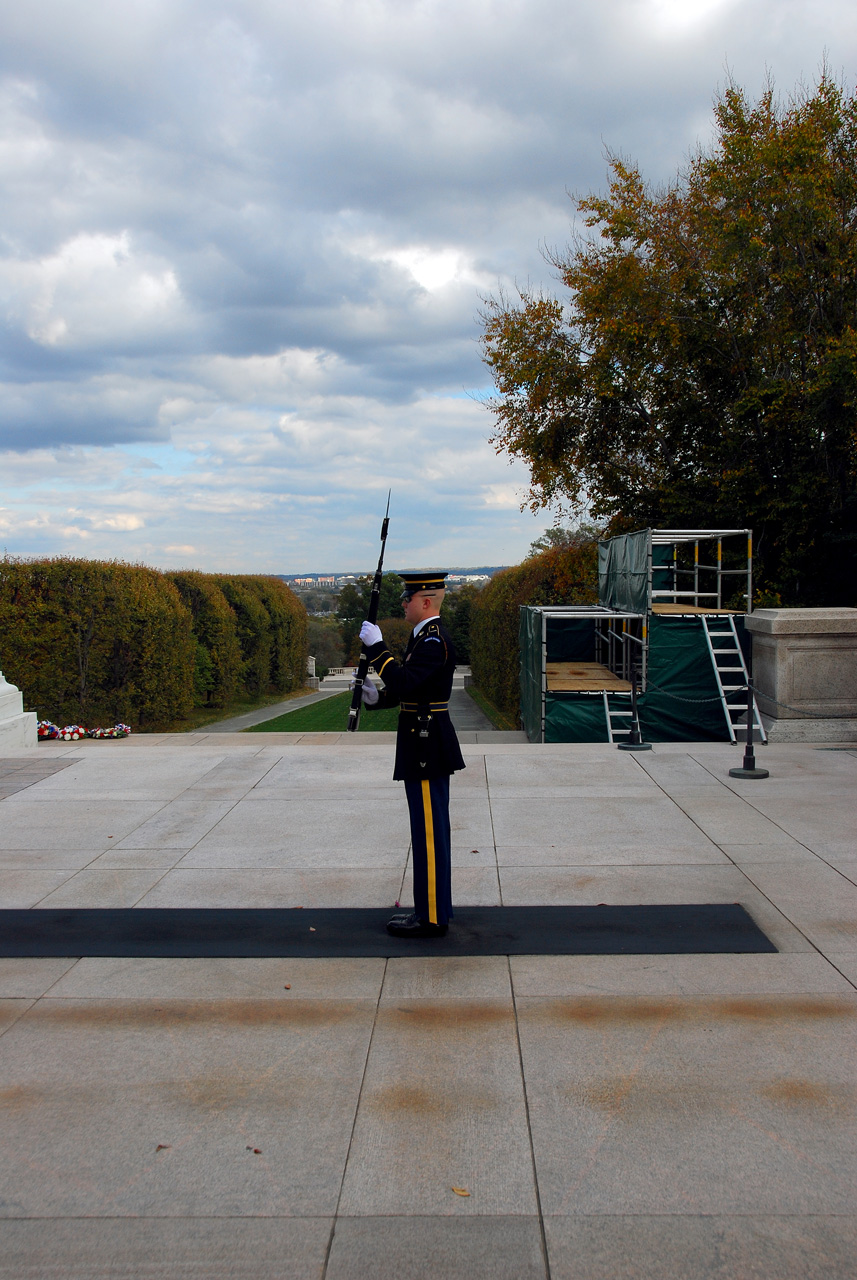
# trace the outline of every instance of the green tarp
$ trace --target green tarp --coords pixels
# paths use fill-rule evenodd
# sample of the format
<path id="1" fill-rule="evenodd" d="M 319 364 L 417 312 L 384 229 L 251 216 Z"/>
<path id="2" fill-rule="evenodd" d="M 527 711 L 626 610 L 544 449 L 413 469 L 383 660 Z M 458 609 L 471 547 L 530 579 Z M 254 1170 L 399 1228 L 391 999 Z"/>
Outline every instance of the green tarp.
<path id="1" fill-rule="evenodd" d="M 663 615 L 651 615 L 650 620 L 647 690 L 638 700 L 640 721 L 644 739 L 652 742 L 728 740 L 729 736 L 701 618 Z"/>
<path id="2" fill-rule="evenodd" d="M 646 613 L 649 607 L 648 592 L 648 562 L 650 539 L 649 529 L 614 538 L 598 543 L 599 602 L 602 606 L 619 611 Z"/>
<path id="3" fill-rule="evenodd" d="M 545 715 L 545 741 L 554 743 L 569 742 L 608 742 L 608 738 L 603 699 L 600 695 L 573 693 L 549 693 L 546 698 Z"/>
<path id="4" fill-rule="evenodd" d="M 520 611 L 519 632 L 521 705 L 522 724 L 529 740 L 533 742 L 541 742 L 542 690 L 542 616 L 537 610 L 523 606 Z"/>

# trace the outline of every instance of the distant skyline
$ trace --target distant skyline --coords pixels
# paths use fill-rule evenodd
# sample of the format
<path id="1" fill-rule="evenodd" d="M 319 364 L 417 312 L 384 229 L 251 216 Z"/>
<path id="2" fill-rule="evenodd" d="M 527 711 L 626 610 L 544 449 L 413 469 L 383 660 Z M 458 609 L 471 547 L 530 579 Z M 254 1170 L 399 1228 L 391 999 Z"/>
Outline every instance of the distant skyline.
<path id="1" fill-rule="evenodd" d="M 492 387 L 478 348 L 480 297 L 523 283 L 555 287 L 541 250 L 569 242 L 575 195 L 605 188 L 605 147 L 637 161 L 651 181 L 668 181 L 696 145 L 711 138 L 712 100 L 730 76 L 756 98 L 770 75 L 781 97 L 816 81 L 823 59 L 850 90 L 857 75 L 857 7 L 845 0 L 526 0 L 240 0 L 144 0 L 134 5 L 31 0 L 0 17 L 0 171 L 4 192 L 0 263 L 4 339 L 0 353 L 0 548 L 11 554 L 110 557 L 170 568 L 299 574 L 311 563 L 373 568 L 387 489 L 393 488 L 388 560 L 401 565 L 517 563 L 553 517 L 519 510 L 528 474 L 494 452 L 485 400 Z"/>

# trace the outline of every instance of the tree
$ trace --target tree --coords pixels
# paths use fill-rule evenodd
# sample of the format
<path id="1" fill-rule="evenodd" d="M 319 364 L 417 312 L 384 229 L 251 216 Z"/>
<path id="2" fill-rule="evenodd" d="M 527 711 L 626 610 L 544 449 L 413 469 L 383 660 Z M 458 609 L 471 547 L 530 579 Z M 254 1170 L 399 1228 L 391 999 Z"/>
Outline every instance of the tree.
<path id="1" fill-rule="evenodd" d="M 332 619 L 308 618 L 308 641 L 310 652 L 316 659 L 316 675 L 323 678 L 331 668 L 343 666 L 345 655 L 343 647 L 340 626 Z"/>
<path id="2" fill-rule="evenodd" d="M 611 521 L 611 532 L 649 525 L 754 528 L 764 584 L 789 603 L 854 603 L 857 585 L 857 101 L 824 74 L 811 95 L 804 91 L 782 107 L 769 88 L 754 105 L 732 85 L 715 106 L 716 137 L 664 191 L 651 188 L 634 165 L 611 156 L 609 192 L 577 201 L 588 232 L 551 259 L 570 295 L 567 301 L 525 291 L 514 305 L 503 297 L 488 301 L 483 316 L 483 350 L 497 386 L 495 447 L 527 461 L 531 474 L 530 507 L 535 510 L 557 503 Z"/>
<path id="3" fill-rule="evenodd" d="M 470 637 L 474 603 L 480 592 L 480 588 L 473 584 L 466 584 L 457 590 L 447 593 L 441 607 L 441 619 L 451 636 L 456 652 L 457 661 L 461 665 L 470 665 Z"/>
<path id="4" fill-rule="evenodd" d="M 564 527 L 560 524 L 556 524 L 548 529 L 531 543 L 529 551 L 529 557 L 535 556 L 544 551 L 556 548 L 564 549 L 576 547 L 589 542 L 597 541 L 603 531 L 592 524 L 582 524 L 575 528 Z"/>
<path id="5" fill-rule="evenodd" d="M 348 661 L 357 660 L 350 655 L 359 653 L 357 638 L 362 621 L 367 618 L 374 578 L 374 574 L 360 577 L 355 584 L 346 584 L 340 593 L 336 614 L 341 623 L 341 628 L 343 647 Z M 397 574 L 390 572 L 382 575 L 377 618 L 402 618 L 404 614 L 401 597 L 404 582 Z"/>

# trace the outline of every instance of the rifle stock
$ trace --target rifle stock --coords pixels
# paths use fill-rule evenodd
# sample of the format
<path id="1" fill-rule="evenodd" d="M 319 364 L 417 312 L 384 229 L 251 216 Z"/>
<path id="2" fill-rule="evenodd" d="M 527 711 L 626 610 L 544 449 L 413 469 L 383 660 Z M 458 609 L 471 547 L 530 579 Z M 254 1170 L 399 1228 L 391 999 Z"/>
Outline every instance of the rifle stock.
<path id="1" fill-rule="evenodd" d="M 369 661 L 366 651 L 361 652 L 355 676 L 355 683 L 346 728 L 349 732 L 357 732 L 362 706 L 362 689 L 367 676 Z M 382 579 L 383 564 L 389 519 L 390 491 L 388 492 L 387 506 L 381 529 L 381 551 L 373 582 L 367 618 L 369 622 L 376 623 L 379 605 Z"/>

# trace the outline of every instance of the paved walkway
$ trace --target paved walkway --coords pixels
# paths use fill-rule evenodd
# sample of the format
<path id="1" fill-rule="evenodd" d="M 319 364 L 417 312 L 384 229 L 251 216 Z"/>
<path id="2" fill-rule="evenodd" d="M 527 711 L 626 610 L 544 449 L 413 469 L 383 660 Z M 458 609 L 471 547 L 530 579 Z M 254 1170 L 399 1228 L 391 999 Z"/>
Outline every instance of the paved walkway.
<path id="1" fill-rule="evenodd" d="M 597 745 L 536 746 L 497 739 L 464 747 L 468 768 L 453 781 L 455 892 L 459 903 L 742 902 L 780 949 L 776 955 L 467 958 L 392 960 L 0 960 L 1 1277 L 305 1280 L 696 1280 L 853 1280 L 857 1254 L 855 1104 L 857 1050 L 857 751 L 780 744 L 762 752 L 771 779 L 753 784 L 727 778 L 741 752 L 726 745 L 666 746 L 638 756 Z M 380 914 L 410 893 L 405 800 L 391 777 L 392 741 L 343 736 L 210 734 L 140 736 L 117 742 L 45 743 L 0 765 L 0 907 L 376 905 Z"/>

